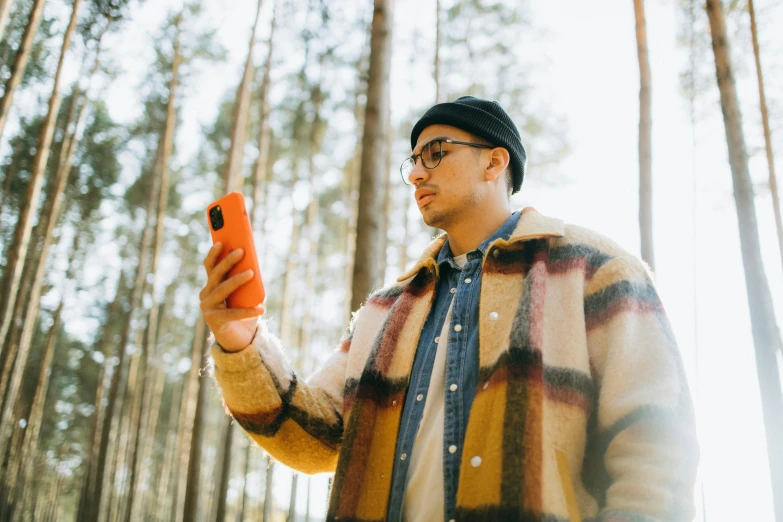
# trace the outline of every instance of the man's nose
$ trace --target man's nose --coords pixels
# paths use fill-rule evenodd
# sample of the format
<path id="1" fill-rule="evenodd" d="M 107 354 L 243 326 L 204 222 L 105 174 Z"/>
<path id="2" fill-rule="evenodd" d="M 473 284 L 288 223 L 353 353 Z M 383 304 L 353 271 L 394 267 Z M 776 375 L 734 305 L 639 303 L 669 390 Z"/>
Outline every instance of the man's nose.
<path id="1" fill-rule="evenodd" d="M 418 157 L 411 172 L 408 175 L 408 179 L 411 184 L 415 185 L 422 182 L 426 182 L 429 178 L 430 174 L 429 170 L 424 167 L 423 162 L 420 157 Z"/>

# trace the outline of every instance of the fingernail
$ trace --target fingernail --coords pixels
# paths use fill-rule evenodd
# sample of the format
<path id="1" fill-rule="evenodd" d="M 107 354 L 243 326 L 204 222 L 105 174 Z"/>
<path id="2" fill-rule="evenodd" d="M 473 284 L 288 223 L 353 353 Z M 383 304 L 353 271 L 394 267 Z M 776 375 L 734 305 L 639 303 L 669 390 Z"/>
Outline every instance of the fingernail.
<path id="1" fill-rule="evenodd" d="M 251 275 L 253 274 L 253 270 L 252 269 L 250 269 L 246 271 L 245 272 L 246 275 Z"/>

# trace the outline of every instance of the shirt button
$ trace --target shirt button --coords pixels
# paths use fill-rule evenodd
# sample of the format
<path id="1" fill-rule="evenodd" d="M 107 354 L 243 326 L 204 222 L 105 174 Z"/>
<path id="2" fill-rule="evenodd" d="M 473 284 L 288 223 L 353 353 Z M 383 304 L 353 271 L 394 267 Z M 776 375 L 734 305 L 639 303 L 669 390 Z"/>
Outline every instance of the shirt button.
<path id="1" fill-rule="evenodd" d="M 395 400 L 393 400 L 393 405 L 396 405 L 397 403 L 397 401 Z"/>
<path id="2" fill-rule="evenodd" d="M 407 455 L 406 453 L 402 453 L 400 458 L 404 461 L 406 459 Z"/>
<path id="3" fill-rule="evenodd" d="M 489 383 L 488 382 L 488 381 L 484 383 L 483 388 L 485 391 L 487 388 Z"/>
<path id="4" fill-rule="evenodd" d="M 454 329 L 456 332 L 460 332 L 462 330 L 462 326 L 458 324 L 459 325 L 455 325 Z"/>
<path id="5" fill-rule="evenodd" d="M 496 250 L 493 250 L 492 254 L 494 258 L 498 258 L 499 254 L 499 250 L 498 249 L 494 249 Z"/>
<path id="6" fill-rule="evenodd" d="M 449 522 L 455 522 L 455 519 L 450 519 Z"/>
<path id="7" fill-rule="evenodd" d="M 469 284 L 473 281 L 472 280 L 471 278 L 467 278 L 463 281 L 467 284 Z"/>
<path id="8" fill-rule="evenodd" d="M 493 311 L 489 315 L 489 319 L 494 321 L 498 319 L 498 313 Z"/>
<path id="9" fill-rule="evenodd" d="M 456 292 L 456 288 L 451 288 L 450 291 L 451 294 L 454 294 Z"/>
<path id="10" fill-rule="evenodd" d="M 423 398 L 424 397 L 423 394 L 418 394 L 417 397 L 417 401 L 421 401 Z"/>
<path id="11" fill-rule="evenodd" d="M 434 341 L 436 344 L 439 343 L 439 336 L 435 338 Z"/>
<path id="12" fill-rule="evenodd" d="M 481 457 L 477 456 L 473 456 L 475 457 L 472 457 L 470 462 L 473 467 L 478 467 L 481 465 L 482 461 Z"/>
<path id="13" fill-rule="evenodd" d="M 455 392 L 458 388 L 457 384 L 451 384 L 450 387 L 450 391 Z"/>
<path id="14" fill-rule="evenodd" d="M 449 453 L 453 454 L 456 453 L 457 449 L 458 448 L 454 445 L 450 445 L 448 449 Z"/>

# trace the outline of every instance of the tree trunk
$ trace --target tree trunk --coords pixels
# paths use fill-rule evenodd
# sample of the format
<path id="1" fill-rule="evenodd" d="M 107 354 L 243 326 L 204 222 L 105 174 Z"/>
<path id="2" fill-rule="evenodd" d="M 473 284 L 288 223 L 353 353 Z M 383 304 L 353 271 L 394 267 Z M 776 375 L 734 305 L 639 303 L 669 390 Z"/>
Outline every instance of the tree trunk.
<path id="1" fill-rule="evenodd" d="M 27 475 L 30 469 L 29 464 L 36 451 L 37 441 L 43 413 L 43 401 L 45 401 L 50 369 L 46 366 L 51 364 L 51 355 L 49 351 L 53 352 L 60 319 L 63 300 L 62 297 L 55 316 L 55 322 L 48 335 L 44 348 L 44 354 L 40 367 L 39 378 L 21 448 L 19 461 L 9 462 L 7 482 L 10 498 L 18 499 L 14 504 L 14 511 L 19 512 L 21 498 L 14 491 L 19 477 L 22 489 L 26 486 Z M 29 312 L 25 317 L 25 325 L 20 343 L 31 343 L 34 324 L 27 323 L 37 323 L 39 307 L 41 281 L 43 280 L 43 270 L 39 262 L 39 271 L 36 275 L 36 282 L 33 286 L 28 308 Z M 73 238 L 68 266 L 65 276 L 65 281 L 73 281 L 75 277 L 74 269 L 76 256 L 79 251 L 81 234 L 77 231 Z M 45 257 L 45 250 L 48 246 L 45 241 L 41 258 Z M 51 242 L 51 230 L 46 230 Z M 31 315 L 36 317 L 31 321 Z"/>
<path id="2" fill-rule="evenodd" d="M 190 439 L 190 446 L 188 451 L 186 440 L 183 446 L 183 453 L 188 453 L 185 496 L 184 503 L 183 517 L 176 520 L 195 521 L 198 517 L 198 502 L 200 498 L 199 482 L 205 434 L 204 416 L 208 390 L 207 375 L 201 375 L 199 369 L 206 359 L 209 346 L 204 337 L 206 326 L 201 317 L 196 331 L 197 337 L 201 333 L 194 349 L 194 356 L 197 351 L 199 361 L 195 367 L 195 379 L 197 379 L 197 397 Z"/>
<path id="3" fill-rule="evenodd" d="M 261 215 L 262 204 L 266 207 L 266 199 L 265 195 L 268 191 L 269 178 L 267 166 L 269 159 L 271 129 L 269 123 L 270 106 L 269 97 L 272 58 L 273 54 L 273 42 L 276 26 L 276 16 L 275 5 L 273 5 L 273 12 L 268 43 L 268 50 L 263 75 L 260 100 L 260 114 L 258 144 L 259 151 L 253 178 L 253 205 L 251 213 L 251 223 L 255 226 Z M 260 230 L 264 231 L 265 218 L 269 214 L 265 209 Z"/>
<path id="4" fill-rule="evenodd" d="M 776 352 L 782 349 L 780 333 L 776 321 L 771 294 L 763 267 L 754 201 L 754 193 L 748 167 L 748 160 L 742 128 L 741 116 L 732 67 L 722 4 L 719 0 L 707 0 L 706 7 L 711 30 L 716 69 L 734 189 L 744 270 L 755 350 L 756 362 L 765 427 L 773 496 L 777 520 L 783 520 L 783 448 L 779 443 L 783 438 L 783 398 Z"/>
<path id="5" fill-rule="evenodd" d="M 3 96 L 0 100 L 0 138 L 2 136 L 4 129 L 12 104 L 15 91 L 20 84 L 26 68 L 27 62 L 29 58 L 34 38 L 40 24 L 44 4 L 46 0 L 33 0 L 33 3 L 27 25 L 25 27 L 17 54 L 13 63 L 10 68 L 11 76 L 7 82 Z M 10 0 L 5 0 L 9 2 L 8 8 L 10 8 Z M 0 335 L 1 340 L 5 335 Z M 70 37 L 66 32 L 66 38 Z"/>
<path id="6" fill-rule="evenodd" d="M 120 433 L 125 436 L 119 441 L 114 479 L 116 480 L 116 471 L 128 467 L 132 477 L 134 466 L 133 462 L 138 436 L 137 427 L 142 416 L 143 389 L 146 381 L 146 359 L 143 348 L 137 348 L 132 356 L 125 401 L 129 406 L 124 417 L 123 426 Z M 118 515 L 110 517 L 113 520 L 124 520 L 130 507 L 129 503 L 133 501 L 131 488 L 120 487 L 115 490 L 116 495 L 114 509 Z M 138 347 L 143 346 L 146 338 L 149 334 L 150 326 L 149 316 L 152 312 L 148 312 L 143 333 L 134 345 Z M 123 473 L 123 485 L 127 482 Z"/>
<path id="7" fill-rule="evenodd" d="M 251 469 L 252 448 L 254 444 L 252 440 L 248 440 L 245 452 L 245 456 L 243 478 L 243 485 L 240 510 L 238 520 L 240 522 L 244 522 L 248 518 L 247 514 L 249 511 L 249 503 L 247 479 Z"/>
<path id="8" fill-rule="evenodd" d="M 393 0 L 375 0 L 371 33 L 369 77 L 362 146 L 361 171 L 359 191 L 357 234 L 351 296 L 351 310 L 357 310 L 372 290 L 379 286 L 381 279 L 379 272 L 380 240 L 382 216 L 378 213 L 383 196 L 383 179 L 385 156 L 376 152 L 384 149 L 388 127 L 387 122 L 389 111 L 389 81 L 391 58 L 391 37 L 393 14 Z"/>
<path id="9" fill-rule="evenodd" d="M 753 0 L 748 0 L 748 8 L 750 15 L 752 37 L 758 83 L 759 87 L 760 106 L 764 133 L 766 156 L 768 165 L 770 190 L 773 206 L 776 228 L 778 239 L 779 252 L 781 257 L 781 266 L 783 266 L 783 221 L 781 217 L 781 210 L 780 197 L 778 192 L 774 161 L 774 157 L 771 139 L 771 135 L 767 105 L 764 88 L 763 76 L 761 67 L 759 47 L 754 7 Z"/>
<path id="10" fill-rule="evenodd" d="M 390 170 L 391 164 L 392 132 L 390 119 L 387 115 L 387 139 L 385 145 L 384 154 L 385 160 L 383 197 L 383 211 L 382 222 L 380 270 L 381 284 L 385 281 L 388 262 L 387 256 L 388 244 L 388 237 L 391 220 L 391 214 L 393 210 L 392 199 L 393 194 L 392 190 Z"/>
<path id="11" fill-rule="evenodd" d="M 11 520 L 22 517 L 22 514 L 28 512 L 26 505 L 33 490 L 32 484 L 28 484 L 32 470 L 32 464 L 36 457 L 40 431 L 43 420 L 44 407 L 49 383 L 54 352 L 56 347 L 57 335 L 60 327 L 61 313 L 65 302 L 62 298 L 54 315 L 54 321 L 48 332 L 44 348 L 44 354 L 40 366 L 40 371 L 30 415 L 22 444 L 22 450 L 17 469 L 11 469 L 12 473 L 19 474 L 20 493 L 15 494 L 11 488 L 11 497 L 17 499 L 11 514 Z"/>
<path id="12" fill-rule="evenodd" d="M 157 303 L 158 265 L 160 254 L 163 248 L 166 208 L 169 190 L 169 160 L 173 145 L 173 138 L 176 122 L 176 93 L 178 85 L 181 55 L 180 50 L 180 18 L 175 23 L 176 31 L 171 72 L 168 89 L 167 113 L 165 129 L 161 140 L 162 148 L 157 155 L 157 160 L 152 175 L 160 175 L 160 184 L 155 231 L 155 242 L 152 253 L 150 272 L 154 274 L 152 293 L 152 306 L 150 310 L 148 332 L 142 347 L 141 355 L 145 376 L 150 373 L 149 365 L 150 351 L 155 351 L 158 322 L 158 308 Z M 138 473 L 136 465 L 139 460 L 137 454 L 139 448 L 144 446 L 141 442 L 145 436 L 155 436 L 148 433 L 149 414 L 145 412 L 140 418 L 140 425 L 130 427 L 136 430 L 135 445 L 131 450 L 133 455 L 130 476 L 130 498 L 133 503 Z M 146 396 L 152 391 L 147 389 L 149 380 L 142 378 L 143 386 L 138 390 L 145 398 L 144 405 L 149 406 L 151 401 Z M 126 522 L 134 519 L 136 505 L 132 504 L 127 513 Z"/>
<path id="13" fill-rule="evenodd" d="M 120 371 L 120 367 L 114 368 L 112 364 L 112 360 L 110 351 L 113 346 L 112 339 L 111 318 L 116 317 L 119 312 L 121 296 L 125 288 L 125 273 L 121 270 L 114 299 L 107 313 L 100 342 L 100 351 L 104 356 L 104 364 L 101 370 L 96 391 L 94 416 L 91 428 L 90 442 L 85 459 L 87 472 L 81 489 L 77 517 L 77 521 L 86 519 L 93 496 L 94 490 L 89 488 L 94 485 L 98 474 L 97 459 L 104 434 L 102 430 L 105 416 L 105 410 L 103 406 L 103 401 L 107 391 L 109 382 L 109 376 L 114 372 Z"/>
<path id="14" fill-rule="evenodd" d="M 205 356 L 205 338 L 206 324 L 201 315 L 196 320 L 191 352 L 191 365 L 185 381 L 177 428 L 177 439 L 175 452 L 172 503 L 168 520 L 172 522 L 181 522 L 186 489 L 180 486 L 188 481 L 189 458 L 191 451 L 191 442 L 199 393 L 199 375 L 201 366 Z"/>
<path id="15" fill-rule="evenodd" d="M 345 280 L 346 296 L 344 305 L 345 309 L 345 323 L 349 322 L 352 316 L 351 293 L 355 256 L 358 209 L 361 151 L 361 141 L 357 132 L 357 142 L 354 148 L 354 155 L 346 167 L 344 198 L 348 206 L 348 215 L 345 225 L 346 251 Z M 362 104 L 362 97 L 366 98 L 367 90 L 367 83 L 364 79 L 365 62 L 369 60 L 369 53 L 371 34 L 370 26 L 366 32 L 366 40 L 361 53 L 355 65 L 357 77 L 357 88 L 355 94 L 353 109 L 354 118 L 358 129 L 363 129 L 364 123 L 365 105 Z"/>
<path id="16" fill-rule="evenodd" d="M 13 0 L 0 0 L 0 38 L 1 40 L 4 33 L 4 29 L 7 22 L 8 18 L 13 2 Z"/>
<path id="17" fill-rule="evenodd" d="M 5 285 L 6 303 L 1 312 L 3 316 L 0 328 L 0 343 L 5 339 L 11 319 L 10 312 L 13 308 L 19 286 L 21 273 L 24 264 L 32 226 L 33 213 L 37 205 L 44 173 L 50 149 L 53 131 L 61 100 L 59 87 L 65 55 L 70 47 L 71 37 L 75 28 L 80 0 L 74 0 L 69 24 L 65 32 L 51 96 L 46 117 L 42 126 L 36 153 L 31 171 L 29 184 L 11 248 L 11 257 L 6 268 L 7 280 Z M 0 449 L 4 446 L 5 436 L 12 411 L 12 406 L 18 392 L 29 352 L 29 342 L 20 342 L 20 348 L 15 361 L 5 405 L 0 416 Z M 7 91 L 3 99 L 9 94 Z M 0 132 L 2 127 L 0 122 Z"/>
<path id="18" fill-rule="evenodd" d="M 162 464 L 157 487 L 152 490 L 157 492 L 157 499 L 152 499 L 151 506 L 156 501 L 154 520 L 162 522 L 168 520 L 165 514 L 170 511 L 172 502 L 176 497 L 176 472 L 179 466 L 179 461 L 177 451 L 178 434 L 177 430 L 178 426 L 177 420 L 185 403 L 183 394 L 186 390 L 187 384 L 187 378 L 182 384 L 177 386 L 172 392 L 169 417 L 165 432 L 166 440 L 164 451 L 164 460 Z"/>
<path id="19" fill-rule="evenodd" d="M 215 502 L 210 520 L 217 522 L 224 522 L 226 518 L 227 491 L 230 478 L 234 429 L 232 419 L 227 417 L 224 421 L 220 435 L 218 440 L 220 445 L 217 460 L 216 470 L 218 481 L 216 485 L 217 491 L 217 498 L 214 494 L 212 497 Z"/>
<path id="20" fill-rule="evenodd" d="M 90 496 L 92 500 L 90 512 L 83 520 L 96 522 L 103 510 L 102 501 L 103 486 L 109 448 L 109 440 L 113 434 L 118 440 L 121 433 L 119 429 L 120 425 L 119 419 L 114 420 L 114 411 L 118 401 L 124 402 L 123 393 L 118 400 L 118 393 L 128 380 L 125 378 L 124 363 L 128 341 L 131 333 L 132 317 L 135 311 L 139 308 L 148 272 L 148 260 L 149 242 L 152 231 L 151 222 L 155 204 L 159 191 L 159 177 L 153 175 L 151 179 L 150 196 L 147 202 L 146 213 L 146 220 L 142 233 L 139 250 L 139 259 L 134 280 L 134 285 L 131 296 L 130 304 L 123 327 L 121 339 L 118 348 L 118 362 L 112 376 L 102 431 L 103 435 L 97 462 L 98 473 L 95 482 L 89 486 Z M 116 431 L 111 429 L 114 423 L 117 427 Z M 120 419 L 122 413 L 120 407 Z"/>
<path id="21" fill-rule="evenodd" d="M 296 506 L 299 474 L 295 471 L 292 476 L 291 490 L 289 500 L 289 505 L 287 517 L 286 522 L 296 522 Z"/>
<path id="22" fill-rule="evenodd" d="M 639 217 L 642 257 L 652 270 L 655 270 L 653 242 L 652 173 L 652 157 L 651 148 L 652 132 L 651 109 L 651 76 L 647 43 L 645 14 L 644 9 L 644 0 L 634 0 L 634 9 L 635 13 L 637 50 L 640 70 L 640 89 L 639 93 L 640 107 L 639 134 L 639 164 L 640 168 L 639 189 Z"/>
<path id="23" fill-rule="evenodd" d="M 138 482 L 143 484 L 152 481 L 153 471 L 156 467 L 156 459 L 152 458 L 156 437 L 157 427 L 160 418 L 161 406 L 165 385 L 165 371 L 158 366 L 151 366 L 152 374 L 150 380 L 153 384 L 149 409 L 145 414 L 146 418 L 146 432 L 142 432 L 143 437 L 139 437 L 140 442 L 136 449 L 141 451 L 137 462 L 136 471 Z M 154 502 L 147 502 L 146 494 L 151 488 L 149 484 L 143 491 L 135 489 L 133 495 L 134 503 L 131 507 L 131 515 L 130 520 L 148 520 L 151 506 Z M 159 490 L 158 495 L 165 495 L 165 491 Z M 165 303 L 161 303 L 160 308 L 163 308 Z M 156 342 L 160 335 L 156 335 Z"/>
<path id="24" fill-rule="evenodd" d="M 226 193 L 242 189 L 242 169 L 247 129 L 250 99 L 250 89 L 252 81 L 254 68 L 252 52 L 255 42 L 255 36 L 261 8 L 262 0 L 258 0 L 255 19 L 252 30 L 242 79 L 236 94 L 231 132 L 231 146 L 229 150 L 225 166 L 224 177 L 226 181 Z"/>
<path id="25" fill-rule="evenodd" d="M 266 460 L 267 464 L 265 482 L 264 506 L 263 507 L 262 522 L 271 522 L 272 519 L 274 499 L 273 494 L 273 483 L 275 463 L 271 457 L 267 453 Z"/>
<path id="26" fill-rule="evenodd" d="M 399 248 L 399 265 L 398 267 L 400 275 L 405 274 L 408 262 L 408 246 L 410 229 L 409 227 L 408 208 L 410 204 L 407 195 L 407 190 L 403 206 L 403 223 L 404 229 L 402 242 Z"/>

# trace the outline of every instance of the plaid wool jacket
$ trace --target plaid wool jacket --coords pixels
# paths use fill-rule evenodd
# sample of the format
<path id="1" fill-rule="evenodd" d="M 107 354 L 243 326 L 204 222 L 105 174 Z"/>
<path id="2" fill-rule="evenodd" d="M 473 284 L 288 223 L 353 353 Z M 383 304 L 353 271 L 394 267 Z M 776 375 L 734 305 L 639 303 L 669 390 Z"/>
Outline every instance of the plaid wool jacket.
<path id="1" fill-rule="evenodd" d="M 486 251 L 479 305 L 479 380 L 464 439 L 457 495 L 456 520 L 646 522 L 691 520 L 694 514 L 693 491 L 699 452 L 692 403 L 680 354 L 648 268 L 640 261 L 600 234 L 544 216 L 528 206 L 508 240 L 495 239 Z M 446 237 L 434 239 L 415 266 L 394 284 L 370 295 L 330 358 L 307 380 L 294 373 L 279 342 L 262 319 L 252 344 L 236 353 L 226 353 L 210 334 L 212 371 L 222 393 L 225 408 L 256 442 L 280 462 L 306 474 L 335 472 L 326 520 L 381 521 L 386 516 L 401 413 L 418 339 L 432 303 L 438 271 L 435 259 Z"/>

